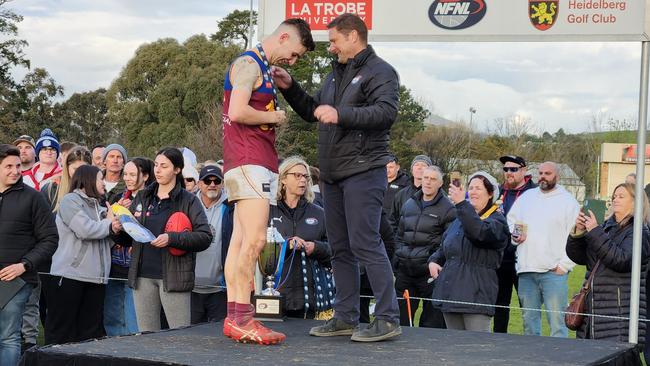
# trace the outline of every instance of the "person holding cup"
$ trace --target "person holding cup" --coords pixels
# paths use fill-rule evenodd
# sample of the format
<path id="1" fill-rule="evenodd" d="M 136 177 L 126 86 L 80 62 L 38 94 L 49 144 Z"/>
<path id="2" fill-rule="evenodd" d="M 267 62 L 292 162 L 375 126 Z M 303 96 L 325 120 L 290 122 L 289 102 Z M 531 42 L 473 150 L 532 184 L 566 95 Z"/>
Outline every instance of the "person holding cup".
<path id="1" fill-rule="evenodd" d="M 468 330 L 489 332 L 491 319 L 494 314 L 494 307 L 453 303 L 439 300 L 449 300 L 466 303 L 495 304 L 498 290 L 498 281 L 496 271 L 501 261 L 504 249 L 509 242 L 510 234 L 506 219 L 498 210 L 497 199 L 500 195 L 496 179 L 486 172 L 480 171 L 470 175 L 468 187 L 469 200 L 465 200 L 465 191 L 462 186 L 449 185 L 449 198 L 455 206 L 457 218 L 443 234 L 442 245 L 428 259 L 430 275 L 436 282 L 433 293 L 433 305 L 442 311 L 448 329 Z"/>

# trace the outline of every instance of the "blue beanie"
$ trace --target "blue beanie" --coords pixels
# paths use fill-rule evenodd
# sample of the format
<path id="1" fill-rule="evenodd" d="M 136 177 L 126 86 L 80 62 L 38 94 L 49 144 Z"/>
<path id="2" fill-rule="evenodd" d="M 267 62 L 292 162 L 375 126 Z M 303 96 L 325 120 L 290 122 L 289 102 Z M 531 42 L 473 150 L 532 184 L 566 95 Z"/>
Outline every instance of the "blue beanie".
<path id="1" fill-rule="evenodd" d="M 35 150 L 37 158 L 41 149 L 45 147 L 51 147 L 55 149 L 57 153 L 57 159 L 60 153 L 60 147 L 59 142 L 55 134 L 48 128 L 45 128 L 41 133 L 36 143 Z"/>

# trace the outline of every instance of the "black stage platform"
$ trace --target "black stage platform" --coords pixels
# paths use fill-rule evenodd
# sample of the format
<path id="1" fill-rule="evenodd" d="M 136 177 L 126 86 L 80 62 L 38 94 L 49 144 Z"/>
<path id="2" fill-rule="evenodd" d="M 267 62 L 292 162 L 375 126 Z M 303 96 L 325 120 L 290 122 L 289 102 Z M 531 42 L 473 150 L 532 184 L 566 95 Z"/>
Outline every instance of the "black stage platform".
<path id="1" fill-rule="evenodd" d="M 348 337 L 319 338 L 307 336 L 309 328 L 319 322 L 307 320 L 291 319 L 283 323 L 272 323 L 274 329 L 287 333 L 287 341 L 281 346 L 263 346 L 238 344 L 222 336 L 220 324 L 205 324 L 181 329 L 129 336 L 108 338 L 82 343 L 44 347 L 27 351 L 21 364 L 29 366 L 42 365 L 52 366 L 73 365 L 111 366 L 176 365 L 261 365 L 265 366 L 299 364 L 324 366 L 345 365 L 500 365 L 633 365 L 639 354 L 631 345 L 606 342 L 469 332 L 420 328 L 403 328 L 403 335 L 397 340 L 375 343 L 352 343 Z"/>

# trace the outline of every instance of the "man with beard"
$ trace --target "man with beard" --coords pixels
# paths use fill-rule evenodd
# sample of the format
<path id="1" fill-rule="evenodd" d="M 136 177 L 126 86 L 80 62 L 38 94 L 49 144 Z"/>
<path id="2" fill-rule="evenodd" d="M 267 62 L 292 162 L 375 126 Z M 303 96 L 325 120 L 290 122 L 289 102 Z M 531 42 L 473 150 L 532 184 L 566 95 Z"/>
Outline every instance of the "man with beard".
<path id="1" fill-rule="evenodd" d="M 32 169 L 36 162 L 35 143 L 34 139 L 28 135 L 22 135 L 12 143 L 19 149 L 20 153 L 21 167 L 21 171 L 23 175 Z"/>
<path id="2" fill-rule="evenodd" d="M 541 335 L 541 309 L 543 303 L 548 311 L 547 316 L 551 330 L 551 337 L 567 337 L 568 333 L 563 314 L 558 312 L 567 308 L 568 288 L 568 272 L 576 265 L 568 257 L 565 250 L 567 238 L 579 213 L 580 208 L 577 201 L 565 188 L 558 184 L 559 172 L 557 164 L 550 162 L 544 162 L 538 168 L 538 188 L 532 189 L 521 195 L 511 208 L 507 216 L 508 222 L 512 236 L 512 243 L 517 245 L 517 257 L 516 270 L 519 277 L 518 294 L 520 303 L 523 308 L 540 310 L 523 310 L 524 335 Z"/>
<path id="3" fill-rule="evenodd" d="M 228 206 L 227 196 L 223 189 L 223 174 L 219 167 L 212 165 L 206 165 L 201 170 L 199 175 L 197 171 L 199 193 L 197 194 L 205 212 L 214 237 L 209 248 L 196 254 L 196 276 L 195 285 L 191 297 L 191 324 L 206 322 L 217 322 L 223 320 L 227 314 L 227 302 L 223 270 L 233 224 L 233 207 Z"/>
<path id="4" fill-rule="evenodd" d="M 523 158 L 518 156 L 507 155 L 499 158 L 500 162 L 503 164 L 504 182 L 499 191 L 503 192 L 500 199 L 502 203 L 501 208 L 504 215 L 507 215 L 515 201 L 520 197 L 522 193 L 537 186 L 533 181 L 531 176 L 527 174 L 527 167 L 526 162 Z M 497 271 L 499 286 L 496 305 L 506 306 L 510 305 L 513 285 L 517 290 L 518 282 L 515 266 L 515 258 L 516 246 L 512 245 L 508 245 L 505 250 L 501 265 Z M 507 333 L 510 312 L 508 308 L 496 308 L 494 318 L 494 333 Z"/>

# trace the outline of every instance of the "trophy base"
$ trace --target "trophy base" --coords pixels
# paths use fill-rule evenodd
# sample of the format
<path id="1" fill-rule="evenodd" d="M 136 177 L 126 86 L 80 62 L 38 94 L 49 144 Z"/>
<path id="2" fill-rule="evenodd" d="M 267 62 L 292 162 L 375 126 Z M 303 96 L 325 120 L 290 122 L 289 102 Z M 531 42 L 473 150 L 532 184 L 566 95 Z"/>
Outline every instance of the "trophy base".
<path id="1" fill-rule="evenodd" d="M 253 295 L 253 305 L 255 309 L 255 313 L 254 318 L 258 320 L 267 321 L 275 321 L 279 322 L 284 321 L 285 316 L 285 312 L 284 308 L 285 304 L 285 299 L 283 295 L 277 296 Z"/>

